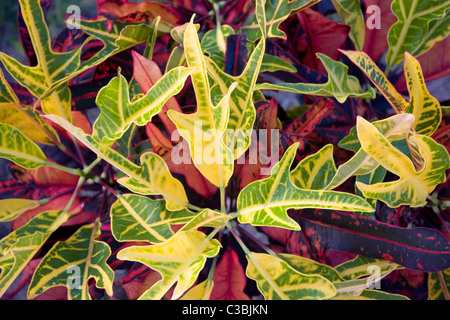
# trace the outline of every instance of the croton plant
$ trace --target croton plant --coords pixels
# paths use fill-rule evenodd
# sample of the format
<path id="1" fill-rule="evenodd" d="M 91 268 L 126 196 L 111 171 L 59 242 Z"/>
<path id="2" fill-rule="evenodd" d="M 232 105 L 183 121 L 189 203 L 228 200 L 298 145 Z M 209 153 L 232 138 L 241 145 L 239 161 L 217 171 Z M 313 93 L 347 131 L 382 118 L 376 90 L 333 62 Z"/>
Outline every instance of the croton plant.
<path id="1" fill-rule="evenodd" d="M 18 26 L 28 65 L 1 51 L 0 96 L 0 153 L 3 179 L 0 184 L 0 220 L 4 230 L 0 242 L 0 296 L 4 299 L 311 299 L 450 299 L 450 210 L 449 177 L 450 120 L 444 98 L 431 94 L 427 84 L 444 79 L 450 70 L 448 47 L 450 1 L 443 0 L 427 1 L 393 0 L 293 0 L 157 1 L 97 0 L 98 15 L 90 19 L 67 14 L 66 27 L 52 40 L 45 16 L 51 0 L 19 0 Z"/>

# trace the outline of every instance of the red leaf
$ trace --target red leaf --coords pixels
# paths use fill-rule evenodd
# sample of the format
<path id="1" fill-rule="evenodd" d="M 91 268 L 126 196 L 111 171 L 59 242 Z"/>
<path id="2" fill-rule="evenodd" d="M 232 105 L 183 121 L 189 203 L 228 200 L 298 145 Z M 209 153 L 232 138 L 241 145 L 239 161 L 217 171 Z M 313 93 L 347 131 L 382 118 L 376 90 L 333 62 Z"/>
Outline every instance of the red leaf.
<path id="1" fill-rule="evenodd" d="M 153 1 L 132 2 L 124 1 L 119 1 L 113 2 L 105 0 L 97 0 L 98 13 L 101 15 L 110 16 L 116 18 L 120 18 L 130 16 L 134 16 L 134 21 L 152 20 L 158 16 L 160 16 L 162 21 L 175 25 L 180 24 L 181 16 L 174 7 Z M 145 13 L 145 17 L 141 15 L 138 19 L 135 13 Z"/>
<path id="2" fill-rule="evenodd" d="M 299 61 L 311 68 L 317 70 L 326 75 L 326 69 L 316 56 L 316 53 L 322 53 L 337 61 L 340 55 L 337 49 L 341 48 L 346 42 L 350 28 L 348 25 L 341 24 L 327 18 L 318 12 L 308 8 L 300 12 L 288 19 L 285 27 L 288 37 L 296 51 L 299 57 Z"/>
<path id="3" fill-rule="evenodd" d="M 293 122 L 286 128 L 285 132 L 295 133 L 305 137 L 314 131 L 315 126 L 320 123 L 327 114 L 334 106 L 334 101 L 330 99 L 322 98 L 312 105 L 312 107 Z"/>
<path id="4" fill-rule="evenodd" d="M 366 8 L 371 5 L 377 5 L 380 9 L 380 17 L 381 21 L 380 26 L 380 30 L 375 28 L 371 29 L 367 28 L 367 23 L 365 30 L 365 41 L 363 49 L 364 53 L 365 52 L 371 57 L 373 61 L 377 61 L 382 55 L 388 46 L 387 39 L 387 34 L 391 26 L 397 21 L 397 17 L 393 14 L 391 10 L 391 6 L 392 0 L 363 0 Z M 371 16 L 366 13 L 365 14 L 365 22 Z"/>
<path id="5" fill-rule="evenodd" d="M 443 115 L 441 123 L 437 130 L 436 130 L 432 136 L 432 138 L 445 147 L 450 154 L 450 115 Z"/>
<path id="6" fill-rule="evenodd" d="M 447 53 L 450 49 L 450 37 L 448 37 L 443 40 L 437 43 L 428 51 L 422 55 L 417 58 L 421 66 L 423 75 L 426 82 L 443 77 L 450 73 L 450 55 Z M 402 73 L 397 81 L 394 85 L 398 91 L 402 92 L 406 92 L 407 90 L 406 82 L 404 74 Z"/>
<path id="7" fill-rule="evenodd" d="M 275 142 L 278 146 L 273 146 L 271 130 L 278 130 L 278 123 L 277 118 L 278 106 L 275 100 L 273 98 L 270 103 L 266 103 L 257 109 L 254 127 L 258 135 L 258 139 L 252 139 L 252 142 L 246 155 L 246 159 L 240 170 L 240 188 L 244 188 L 248 184 L 256 180 L 261 179 L 270 175 L 270 167 L 279 161 L 279 153 L 272 155 L 272 151 L 279 150 L 279 139 Z M 263 130 L 267 130 L 265 132 L 266 137 L 261 140 L 261 135 L 265 135 Z M 272 160 L 276 157 L 275 161 Z"/>
<path id="8" fill-rule="evenodd" d="M 155 62 L 151 60 L 146 58 L 135 51 L 132 51 L 133 59 L 133 76 L 143 92 L 147 93 L 150 88 L 163 76 L 158 66 Z M 176 125 L 168 118 L 167 112 L 169 109 L 179 111 L 177 112 L 182 112 L 180 107 L 178 103 L 174 97 L 170 97 L 165 104 L 158 115 L 161 120 L 165 126 L 169 134 L 172 134 L 176 129 Z"/>
<path id="9" fill-rule="evenodd" d="M 246 284 L 246 277 L 238 256 L 236 252 L 231 249 L 224 253 L 220 262 L 216 267 L 213 278 L 214 285 L 210 297 L 211 300 L 251 300 L 244 292 Z"/>

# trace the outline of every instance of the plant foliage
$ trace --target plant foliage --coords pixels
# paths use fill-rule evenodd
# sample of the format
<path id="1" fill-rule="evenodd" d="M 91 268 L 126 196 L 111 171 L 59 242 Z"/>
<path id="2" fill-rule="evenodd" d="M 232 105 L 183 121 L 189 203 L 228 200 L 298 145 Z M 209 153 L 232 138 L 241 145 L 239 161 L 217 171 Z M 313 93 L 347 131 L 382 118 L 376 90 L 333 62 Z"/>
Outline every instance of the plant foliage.
<path id="1" fill-rule="evenodd" d="M 445 100 L 427 86 L 431 80 L 442 79 L 450 70 L 444 48 L 449 39 L 449 1 L 392 1 L 391 8 L 382 7 L 387 17 L 397 17 L 397 22 L 383 25 L 378 33 L 365 22 L 372 18 L 366 8 L 375 1 L 260 0 L 250 1 L 97 1 L 98 15 L 91 19 L 67 20 L 67 28 L 52 40 L 44 13 L 52 1 L 20 0 L 19 31 L 29 66 L 1 51 L 0 58 L 5 72 L 0 72 L 0 152 L 2 172 L 0 186 L 0 223 L 8 231 L 0 235 L 0 296 L 4 299 L 67 299 L 71 300 L 108 299 L 450 299 L 450 241 L 449 154 L 450 122 Z M 442 60 L 443 69 L 437 71 L 436 64 Z"/>

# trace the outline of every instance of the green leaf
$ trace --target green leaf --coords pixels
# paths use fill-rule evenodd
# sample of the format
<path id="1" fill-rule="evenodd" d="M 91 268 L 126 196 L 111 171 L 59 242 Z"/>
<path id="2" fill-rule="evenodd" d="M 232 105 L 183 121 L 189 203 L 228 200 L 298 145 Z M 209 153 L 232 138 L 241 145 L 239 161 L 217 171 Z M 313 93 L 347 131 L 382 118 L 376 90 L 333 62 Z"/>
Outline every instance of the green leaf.
<path id="1" fill-rule="evenodd" d="M 34 208 L 40 205 L 40 202 L 36 200 L 28 199 L 14 198 L 6 199 L 0 200 L 0 222 L 11 221 L 15 219 L 25 212 Z"/>
<path id="2" fill-rule="evenodd" d="M 147 195 L 163 195 L 166 201 L 167 209 L 174 211 L 184 209 L 188 204 L 188 200 L 183 186 L 180 181 L 172 176 L 166 163 L 161 157 L 152 152 L 147 152 L 141 155 L 140 160 L 141 166 L 139 167 L 129 160 L 113 149 L 100 143 L 91 136 L 86 134 L 80 129 L 74 126 L 62 118 L 54 115 L 47 115 L 46 117 L 68 131 L 88 148 L 100 157 L 114 166 L 119 170 L 129 176 L 119 179 L 119 183 L 136 193 Z"/>
<path id="3" fill-rule="evenodd" d="M 41 248 L 53 232 L 63 223 L 67 220 L 67 214 L 62 211 L 46 211 L 35 217 L 22 227 L 11 232 L 5 237 L 0 240 L 0 297 L 2 296 L 31 260 Z"/>
<path id="4" fill-rule="evenodd" d="M 103 42 L 103 47 L 93 56 L 83 63 L 74 71 L 68 74 L 64 77 L 56 81 L 42 94 L 41 99 L 45 98 L 61 87 L 71 79 L 93 67 L 98 65 L 112 56 L 148 40 L 153 31 L 151 26 L 144 24 L 134 24 L 127 22 L 115 21 L 110 32 L 107 28 L 107 19 L 100 19 L 90 21 L 80 20 L 80 26 L 83 31 Z M 162 22 L 157 25 L 159 31 L 168 33 L 170 30 Z"/>
<path id="5" fill-rule="evenodd" d="M 286 91 L 308 95 L 313 95 L 335 97 L 342 104 L 348 97 L 367 98 L 374 98 L 375 94 L 372 88 L 369 90 L 364 92 L 361 87 L 357 78 L 348 74 L 348 67 L 344 64 L 338 61 L 335 61 L 322 53 L 317 53 L 317 57 L 320 59 L 327 71 L 328 75 L 328 81 L 323 84 L 301 83 L 286 83 L 276 84 L 264 83 L 256 85 L 255 90 L 275 90 Z"/>
<path id="6" fill-rule="evenodd" d="M 445 148 L 427 136 L 416 135 L 411 137 L 410 140 L 417 145 L 422 156 L 425 161 L 424 167 L 421 171 L 417 172 L 412 162 L 407 156 L 397 149 L 379 132 L 377 128 L 361 117 L 357 118 L 357 130 L 359 139 L 363 150 L 385 168 L 399 177 L 397 181 L 368 185 L 358 182 L 356 184 L 358 188 L 362 191 L 365 197 L 377 199 L 383 201 L 390 207 L 396 207 L 400 205 L 405 204 L 415 207 L 419 207 L 425 205 L 427 201 L 427 197 L 434 189 L 439 184 L 446 181 L 445 171 L 450 167 L 450 161 L 449 156 Z"/>
<path id="7" fill-rule="evenodd" d="M 446 15 L 446 10 L 450 9 L 450 3 L 445 0 L 426 1 L 412 0 L 394 0 L 391 6 L 391 10 L 399 20 L 390 27 L 387 37 L 389 46 L 386 59 L 388 66 L 393 66 L 401 62 L 403 57 L 404 52 L 408 52 L 417 57 L 430 49 L 436 42 L 444 39 L 450 33 L 449 14 Z"/>
<path id="8" fill-rule="evenodd" d="M 334 285 L 328 280 L 320 275 L 312 275 L 304 274 L 291 267 L 288 263 L 281 259 L 267 254 L 257 253 L 251 253 L 247 256 L 248 264 L 246 271 L 246 275 L 257 282 L 258 289 L 264 296 L 266 300 L 299 300 L 322 299 L 333 297 L 336 293 Z"/>
<path id="9" fill-rule="evenodd" d="M 267 38 L 274 37 L 286 39 L 286 34 L 280 30 L 280 24 L 290 16 L 319 2 L 320 0 L 265 0 L 264 3 L 266 27 L 264 28 Z M 254 41 L 261 37 L 261 30 L 258 25 L 258 12 L 256 16 L 250 24 L 242 28 L 247 35 L 248 39 L 253 42 Z"/>
<path id="10" fill-rule="evenodd" d="M 148 299 L 157 300 L 161 299 L 168 290 L 177 282 L 171 299 L 177 299 L 195 282 L 207 259 L 213 257 L 218 254 L 221 244 L 215 239 L 209 239 L 204 233 L 197 231 L 183 231 L 177 233 L 167 241 L 162 243 L 148 246 L 134 246 L 128 247 L 120 251 L 117 255 L 118 259 L 136 261 L 144 264 L 161 274 L 162 279 L 156 283 L 142 295 L 139 299 Z"/>
<path id="11" fill-rule="evenodd" d="M 450 300 L 450 268 L 445 270 L 436 272 L 434 273 L 430 273 L 428 279 L 428 300 Z"/>
<path id="12" fill-rule="evenodd" d="M 220 28 L 216 28 L 212 30 L 207 31 L 204 35 L 201 40 L 201 47 L 203 51 L 207 53 L 210 59 L 222 70 L 224 69 L 224 64 L 226 49 L 226 38 L 230 35 L 235 34 L 234 30 L 231 26 L 227 25 L 221 25 Z"/>
<path id="13" fill-rule="evenodd" d="M 370 258 L 361 256 L 358 256 L 353 259 L 340 264 L 334 268 L 339 274 L 343 280 L 350 280 L 359 278 L 370 274 L 368 271 L 371 266 L 375 266 L 379 269 L 380 273 L 386 273 L 394 269 L 403 268 L 398 265 L 390 261 L 379 259 Z"/>
<path id="14" fill-rule="evenodd" d="M 293 183 L 301 189 L 305 189 L 320 190 L 325 188 L 330 182 L 336 172 L 335 164 L 333 158 L 333 145 L 328 144 L 316 153 L 305 158 L 292 170 L 290 176 Z"/>
<path id="15" fill-rule="evenodd" d="M 96 99 L 96 103 L 100 110 L 100 114 L 93 126 L 93 137 L 105 144 L 111 144 L 116 140 L 122 136 L 132 123 L 142 126 L 151 120 L 153 116 L 160 112 L 166 101 L 181 90 L 187 78 L 193 70 L 182 67 L 177 67 L 166 74 L 154 84 L 144 96 L 130 103 L 128 84 L 124 76 L 120 74 L 109 82 L 109 84 L 102 88 L 99 92 Z"/>
<path id="16" fill-rule="evenodd" d="M 26 169 L 35 169 L 47 164 L 47 160 L 45 155 L 40 148 L 20 131 L 11 125 L 4 123 L 0 123 L 0 157 L 7 159 Z"/>
<path id="17" fill-rule="evenodd" d="M 50 35 L 39 0 L 20 0 L 19 2 L 24 20 L 29 32 L 38 63 L 36 66 L 26 66 L 4 53 L 0 52 L 0 59 L 8 71 L 19 83 L 27 88 L 34 96 L 38 98 L 55 82 L 63 78 L 67 74 L 74 72 L 79 66 L 82 46 L 68 52 L 54 52 L 51 48 L 51 40 Z M 70 121 L 71 117 L 71 94 L 69 88 L 65 86 L 53 92 L 41 101 L 41 107 L 46 114 L 56 114 Z"/>
<path id="18" fill-rule="evenodd" d="M 333 4 L 343 23 L 348 25 L 351 27 L 350 31 L 349 36 L 354 45 L 357 50 L 362 50 L 364 46 L 365 36 L 365 22 L 363 13 L 361 9 L 361 4 L 359 0 L 332 0 Z"/>
<path id="19" fill-rule="evenodd" d="M 253 182 L 246 186 L 240 193 L 237 200 L 238 216 L 239 223 L 249 223 L 256 226 L 266 226 L 279 227 L 296 230 L 300 229 L 299 225 L 287 215 L 287 209 L 317 208 L 341 210 L 346 211 L 354 211 L 373 212 L 373 208 L 363 199 L 352 194 L 334 191 L 310 190 L 298 188 L 291 180 L 290 175 L 290 168 L 299 144 L 298 142 L 288 148 L 280 161 L 272 169 L 272 174 L 269 178 Z"/>
<path id="20" fill-rule="evenodd" d="M 234 90 L 235 84 L 230 86 L 229 91 L 217 105 L 213 107 L 205 61 L 194 24 L 192 22 L 187 25 L 184 36 L 184 46 L 188 67 L 195 68 L 191 76 L 197 102 L 197 109 L 195 113 L 191 114 L 185 114 L 172 110 L 168 111 L 169 118 L 175 123 L 180 133 L 188 142 L 193 162 L 197 168 L 210 182 L 219 187 L 225 187 L 228 183 L 233 171 L 233 152 L 224 144 L 224 136 L 228 121 L 230 112 L 229 108 L 230 92 Z"/>
<path id="21" fill-rule="evenodd" d="M 28 293 L 28 298 L 31 299 L 53 287 L 60 286 L 66 286 L 68 291 L 68 300 L 90 300 L 89 289 L 88 283 L 89 279 L 95 278 L 97 288 L 104 288 L 107 294 L 112 296 L 114 272 L 107 264 L 107 260 L 111 254 L 109 246 L 105 243 L 94 239 L 100 235 L 99 222 L 83 226 L 68 239 L 65 241 L 57 242 L 49 252 L 44 257 L 36 269 L 31 282 Z M 73 276 L 71 274 L 71 270 L 75 270 Z"/>
<path id="22" fill-rule="evenodd" d="M 121 241 L 148 241 L 152 243 L 164 242 L 174 234 L 170 226 L 172 224 L 181 224 L 189 222 L 195 215 L 195 214 L 185 209 L 178 211 L 170 211 L 166 209 L 166 205 L 164 200 L 154 200 L 143 196 L 132 194 L 126 194 L 119 197 L 111 208 L 111 226 L 112 232 L 116 240 Z"/>

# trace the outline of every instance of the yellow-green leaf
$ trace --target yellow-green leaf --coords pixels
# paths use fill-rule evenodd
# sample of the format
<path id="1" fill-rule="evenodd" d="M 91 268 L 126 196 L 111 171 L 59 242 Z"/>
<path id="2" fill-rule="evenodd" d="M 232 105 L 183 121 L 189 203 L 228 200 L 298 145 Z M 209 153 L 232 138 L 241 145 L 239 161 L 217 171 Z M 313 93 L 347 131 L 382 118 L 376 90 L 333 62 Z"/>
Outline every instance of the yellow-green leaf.
<path id="1" fill-rule="evenodd" d="M 28 106 L 21 104 L 18 98 L 6 80 L 2 71 L 0 69 L 0 123 L 7 123 L 18 129 L 33 141 L 40 143 L 51 145 L 55 142 L 52 141 L 59 141 L 59 138 L 54 129 L 45 122 L 40 116 L 39 112 Z"/>
<path id="2" fill-rule="evenodd" d="M 279 227 L 296 230 L 300 229 L 299 225 L 292 219 L 288 216 L 286 211 L 291 208 L 299 209 L 306 208 L 314 208 L 331 209 L 347 211 L 354 211 L 373 212 L 374 210 L 365 200 L 355 195 L 343 192 L 301 189 L 296 186 L 291 180 L 290 175 L 290 168 L 299 144 L 297 143 L 288 148 L 280 161 L 272 169 L 272 173 L 271 177 L 250 183 L 240 193 L 237 200 L 238 220 L 242 223 L 248 223 L 258 226 L 266 226 Z"/>
<path id="3" fill-rule="evenodd" d="M 380 165 L 363 150 L 357 136 L 356 127 L 353 127 L 347 137 L 340 141 L 339 146 L 349 150 L 355 151 L 355 155 L 346 162 L 339 166 L 339 167 L 331 182 L 326 187 L 326 189 L 334 189 L 353 175 L 364 175 L 372 172 Z M 406 139 L 411 130 L 415 117 L 411 114 L 401 113 L 382 120 L 376 121 L 372 123 L 389 141 L 394 141 Z"/>
<path id="4" fill-rule="evenodd" d="M 185 209 L 178 211 L 170 211 L 166 209 L 166 205 L 164 200 L 154 200 L 147 197 L 133 194 L 126 194 L 119 197 L 111 208 L 111 226 L 112 232 L 116 240 L 121 241 L 147 241 L 153 243 L 157 243 L 162 242 L 170 238 L 174 233 L 169 225 L 173 224 L 180 224 L 189 222 L 195 215 L 195 214 Z"/>
<path id="5" fill-rule="evenodd" d="M 442 117 L 442 111 L 438 100 L 430 94 L 426 86 L 425 80 L 422 73 L 422 69 L 418 60 L 405 51 L 404 70 L 410 98 L 410 103 L 405 109 L 405 111 L 414 115 L 415 116 L 414 125 L 415 131 L 419 134 L 430 136 L 434 133 L 441 123 Z"/>
<path id="6" fill-rule="evenodd" d="M 380 91 L 398 114 L 406 112 L 414 114 L 416 118 L 414 122 L 414 128 L 417 133 L 430 136 L 439 126 L 442 116 L 442 111 L 439 103 L 437 99 L 430 95 L 425 82 L 419 62 L 413 56 L 406 52 L 405 53 L 404 71 L 407 83 L 409 94 L 409 102 L 405 100 L 402 96 L 389 81 L 385 75 L 371 59 L 367 54 L 361 51 L 347 51 L 341 50 L 349 59 L 359 67 Z"/>
<path id="7" fill-rule="evenodd" d="M 343 23 L 348 25 L 351 27 L 350 31 L 349 36 L 354 45 L 357 50 L 362 50 L 364 46 L 365 36 L 365 22 L 363 13 L 362 13 L 360 0 L 332 0 L 333 4 Z"/>
<path id="8" fill-rule="evenodd" d="M 387 37 L 389 48 L 386 59 L 389 68 L 401 62 L 404 52 L 411 52 L 414 56 L 418 56 L 429 50 L 436 42 L 444 39 L 450 32 L 450 27 L 448 10 L 450 9 L 450 3 L 446 0 L 423 1 L 417 0 L 394 0 L 391 6 L 391 10 L 399 20 L 390 27 Z"/>
<path id="9" fill-rule="evenodd" d="M 96 103 L 100 110 L 100 114 L 93 126 L 93 136 L 104 144 L 109 145 L 122 136 L 132 123 L 142 126 L 151 120 L 153 116 L 159 113 L 166 101 L 181 90 L 187 78 L 193 70 L 183 67 L 177 67 L 166 74 L 156 82 L 144 96 L 131 102 L 129 94 L 127 81 L 123 75 L 113 78 L 108 84 L 99 91 L 96 99 Z"/>
<path id="10" fill-rule="evenodd" d="M 383 201 L 391 207 L 396 207 L 400 205 L 405 204 L 415 207 L 425 206 L 427 197 L 434 189 L 439 184 L 446 181 L 445 171 L 450 167 L 450 159 L 445 147 L 437 143 L 432 139 L 426 136 L 416 135 L 409 138 L 412 142 L 416 144 L 425 162 L 424 167 L 421 171 L 417 172 L 412 162 L 408 157 L 395 147 L 379 132 L 377 128 L 361 117 L 357 118 L 357 128 L 358 136 L 363 150 L 385 168 L 399 177 L 397 181 L 379 183 L 372 185 L 368 185 L 358 182 L 356 184 L 358 188 L 362 191 L 365 197 L 377 199 Z"/>
<path id="11" fill-rule="evenodd" d="M 45 155 L 40 148 L 20 131 L 11 125 L 4 123 L 0 123 L 0 157 L 7 159 L 26 169 L 35 169 L 47 164 L 47 160 Z"/>
<path id="12" fill-rule="evenodd" d="M 263 32 L 265 33 L 267 38 L 276 37 L 286 39 L 286 34 L 280 30 L 280 24 L 290 16 L 315 4 L 321 0 L 266 0 L 261 2 L 264 4 L 266 25 Z M 242 28 L 250 41 L 254 41 L 261 37 L 261 30 L 258 25 L 258 12 L 256 16 L 250 24 Z"/>
<path id="13" fill-rule="evenodd" d="M 176 211 L 185 208 L 188 204 L 188 200 L 183 186 L 181 182 L 172 176 L 166 163 L 161 157 L 152 152 L 147 152 L 141 155 L 140 160 L 142 166 L 138 166 L 113 149 L 100 143 L 91 136 L 86 134 L 80 129 L 74 126 L 62 118 L 54 115 L 47 115 L 46 117 L 65 129 L 92 151 L 100 157 L 114 166 L 129 177 L 119 179 L 119 182 L 132 191 L 136 193 L 147 195 L 153 194 L 156 195 L 163 195 L 166 201 L 167 210 Z"/>
<path id="14" fill-rule="evenodd" d="M 333 283 L 328 280 L 324 277 L 320 275 L 314 275 L 304 274 L 294 269 L 285 261 L 279 258 L 267 254 L 257 253 L 251 253 L 247 256 L 248 264 L 246 271 L 246 275 L 257 282 L 258 289 L 264 296 L 266 300 L 300 300 L 323 299 L 329 298 L 334 296 L 336 292 Z"/>
<path id="15" fill-rule="evenodd" d="M 185 114 L 169 109 L 168 114 L 170 118 L 176 125 L 180 133 L 188 142 L 193 161 L 193 163 L 198 169 L 210 182 L 219 187 L 225 187 L 228 183 L 233 171 L 233 151 L 228 148 L 224 142 L 224 137 L 229 117 L 229 110 L 230 92 L 234 89 L 236 84 L 231 85 L 228 92 L 216 106 L 213 106 L 212 102 L 205 61 L 194 24 L 191 21 L 186 28 L 184 38 L 184 46 L 188 67 L 195 68 L 191 76 L 197 102 L 197 109 L 195 113 L 191 114 Z"/>
<path id="16" fill-rule="evenodd" d="M 190 289 L 180 300 L 209 300 L 213 287 L 214 283 L 212 280 L 209 286 L 208 285 L 208 281 L 206 280 Z"/>
<path id="17" fill-rule="evenodd" d="M 444 270 L 429 274 L 428 281 L 428 300 L 450 300 L 450 268 Z"/>
<path id="18" fill-rule="evenodd" d="M 320 59 L 327 71 L 328 75 L 328 81 L 322 84 L 304 83 L 282 83 L 278 84 L 264 83 L 256 85 L 254 90 L 274 90 L 287 91 L 302 94 L 335 97 L 342 104 L 348 97 L 367 98 L 373 99 L 375 95 L 372 87 L 367 91 L 363 91 L 357 78 L 348 74 L 348 67 L 344 64 L 338 61 L 335 61 L 329 57 L 321 53 L 317 53 L 317 57 Z"/>
<path id="19" fill-rule="evenodd" d="M 0 240 L 0 297 L 4 294 L 9 287 L 40 249 L 54 231 L 63 223 L 67 220 L 67 214 L 62 211 L 46 211 L 33 218 L 26 224 L 20 228 L 13 231 Z"/>
<path id="20" fill-rule="evenodd" d="M 326 187 L 336 173 L 336 167 L 333 158 L 333 145 L 329 144 L 322 148 L 318 152 L 303 159 L 291 172 L 290 176 L 293 183 L 299 188 L 304 189 L 320 190 Z"/>
<path id="21" fill-rule="evenodd" d="M 183 231 L 177 233 L 167 241 L 162 243 L 148 246 L 134 246 L 128 247 L 120 251 L 117 255 L 118 259 L 136 261 L 144 264 L 161 274 L 162 279 L 156 283 L 142 295 L 139 299 L 148 299 L 157 300 L 161 299 L 168 290 L 177 282 L 171 299 L 178 299 L 189 287 L 193 285 L 204 265 L 207 258 L 213 257 L 218 254 L 221 244 L 215 239 L 209 239 L 204 233 L 197 231 Z"/>
<path id="22" fill-rule="evenodd" d="M 28 298 L 31 299 L 53 287 L 60 286 L 67 286 L 68 300 L 90 300 L 88 281 L 92 278 L 95 278 L 97 288 L 104 288 L 107 294 L 112 296 L 113 292 L 113 283 L 114 273 L 107 263 L 107 260 L 111 254 L 109 246 L 105 243 L 94 239 L 100 235 L 99 222 L 83 226 L 68 239 L 57 243 L 52 248 L 44 257 L 36 269 L 33 276 L 28 292 Z"/>
<path id="23" fill-rule="evenodd" d="M 51 48 L 51 40 L 50 35 L 39 0 L 20 0 L 19 2 L 24 20 L 28 30 L 38 63 L 36 66 L 26 66 L 4 53 L 0 52 L 0 59 L 8 71 L 19 83 L 27 88 L 35 97 L 40 98 L 43 93 L 54 83 L 77 69 L 80 63 L 80 57 L 82 46 L 68 52 L 54 52 Z M 41 101 L 41 107 L 46 114 L 56 114 L 70 121 L 71 119 L 71 94 L 68 87 L 64 86 L 53 92 Z"/>
<path id="24" fill-rule="evenodd" d="M 6 199 L 0 200 L 0 222 L 11 221 L 15 219 L 23 213 L 36 207 L 39 206 L 40 202 L 36 200 L 28 199 L 14 198 Z"/>

